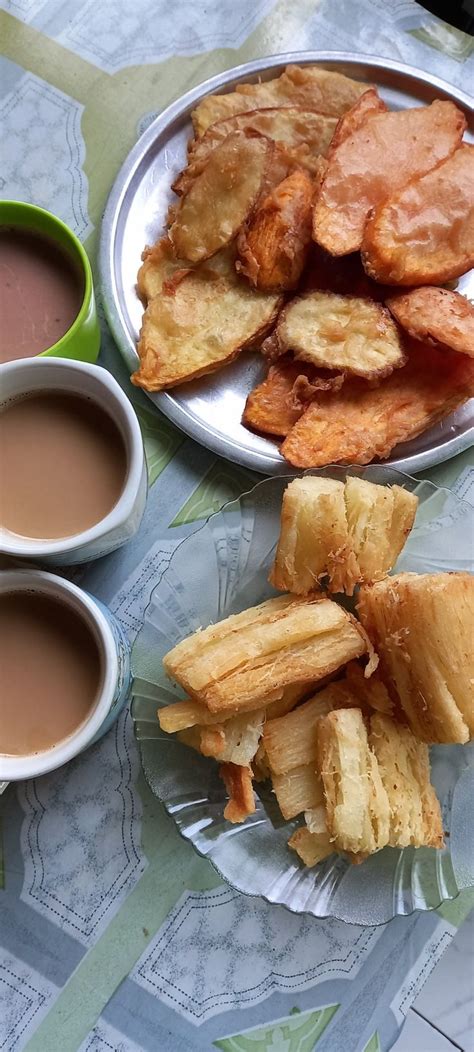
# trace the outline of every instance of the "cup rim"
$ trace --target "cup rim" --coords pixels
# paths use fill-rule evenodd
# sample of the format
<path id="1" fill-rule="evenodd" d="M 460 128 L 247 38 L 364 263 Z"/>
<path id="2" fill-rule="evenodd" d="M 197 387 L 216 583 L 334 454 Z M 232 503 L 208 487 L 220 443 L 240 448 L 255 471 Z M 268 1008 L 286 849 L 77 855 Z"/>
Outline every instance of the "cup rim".
<path id="1" fill-rule="evenodd" d="M 58 353 L 70 338 L 75 336 L 87 317 L 90 307 L 93 290 L 92 268 L 86 252 L 80 240 L 66 223 L 53 213 L 37 205 L 27 202 L 17 201 L 13 199 L 2 199 L 0 203 L 0 226 L 7 225 L 2 223 L 2 210 L 12 206 L 28 215 L 40 215 L 46 218 L 50 223 L 52 228 L 59 228 L 70 242 L 80 262 L 84 279 L 84 290 L 80 308 L 73 322 L 63 335 L 56 342 L 34 356 L 35 358 Z M 14 219 L 9 225 L 15 227 Z"/>
<path id="2" fill-rule="evenodd" d="M 84 614 L 86 623 L 94 632 L 100 650 L 103 667 L 103 677 L 96 703 L 85 721 L 69 736 L 50 748 L 39 753 L 14 756 L 0 753 L 0 780 L 13 781 L 39 776 L 60 767 L 85 749 L 101 727 L 113 701 L 119 666 L 116 648 L 112 630 L 102 610 L 90 595 L 68 580 L 50 572 L 39 570 L 15 569 L 0 571 L 0 593 L 35 590 L 44 594 L 58 596 L 77 612 L 78 605 Z M 76 602 L 71 603 L 71 596 Z"/>
<path id="3" fill-rule="evenodd" d="M 144 458 L 143 442 L 137 417 L 129 400 L 116 380 L 105 368 L 94 364 L 63 358 L 38 356 L 30 359 L 19 359 L 0 365 L 0 378 L 5 378 L 9 375 L 30 370 L 38 370 L 47 373 L 65 371 L 65 375 L 84 374 L 92 376 L 115 399 L 123 413 L 122 422 L 126 431 L 124 438 L 128 448 L 128 465 L 122 493 L 113 507 L 100 521 L 82 532 L 55 539 L 31 538 L 0 527 L 0 552 L 21 557 L 49 557 L 72 553 L 93 541 L 105 537 L 132 514 L 143 470 Z M 78 384 L 76 393 L 81 394 L 81 388 Z M 98 402 L 106 414 L 108 409 Z"/>

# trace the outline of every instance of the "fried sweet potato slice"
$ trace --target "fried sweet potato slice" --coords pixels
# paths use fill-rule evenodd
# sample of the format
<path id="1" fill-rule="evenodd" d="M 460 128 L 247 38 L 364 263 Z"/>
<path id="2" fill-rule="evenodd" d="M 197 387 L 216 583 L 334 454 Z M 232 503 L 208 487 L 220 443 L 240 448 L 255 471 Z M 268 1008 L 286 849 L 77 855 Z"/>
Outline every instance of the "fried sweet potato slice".
<path id="1" fill-rule="evenodd" d="M 462 275 L 474 265 L 474 146 L 464 143 L 449 158 L 422 177 L 413 180 L 374 211 L 366 225 L 362 245 L 362 259 L 367 273 L 376 280 L 396 285 L 427 285 L 447 282 Z"/>
<path id="2" fill-rule="evenodd" d="M 471 302 L 457 292 L 437 287 L 426 286 L 393 296 L 385 301 L 387 306 L 397 321 L 411 336 L 420 340 L 426 340 L 474 357 L 474 307 Z"/>
<path id="3" fill-rule="evenodd" d="M 233 252 L 225 250 L 209 262 L 192 269 L 168 293 L 162 292 L 151 299 L 145 312 L 138 347 L 140 366 L 131 381 L 146 390 L 156 391 L 177 385 L 220 368 L 237 356 L 240 351 L 265 334 L 274 322 L 281 302 L 277 295 L 255 292 L 238 279 L 235 269 Z"/>
<path id="4" fill-rule="evenodd" d="M 374 379 L 383 377 L 404 364 L 406 358 L 397 328 L 386 308 L 370 299 L 348 296 L 342 296 L 328 292 L 314 291 L 295 298 L 284 308 L 279 317 L 276 329 L 262 346 L 263 353 L 272 358 L 291 350 L 297 359 L 309 362 L 316 366 Z"/>
<path id="5" fill-rule="evenodd" d="M 364 235 L 364 228 L 369 212 L 384 202 L 412 179 L 428 172 L 438 163 L 451 155 L 460 144 L 466 125 L 465 117 L 452 102 L 435 100 L 430 106 L 377 114 L 369 119 L 334 150 L 330 159 L 315 204 L 313 219 L 313 238 L 332 255 L 344 255 L 360 249 Z"/>
<path id="6" fill-rule="evenodd" d="M 191 141 L 188 147 L 188 164 L 172 184 L 172 189 L 180 196 L 186 193 L 197 175 L 201 173 L 212 151 L 231 133 L 238 130 L 265 136 L 284 148 L 290 161 L 297 167 L 304 168 L 312 172 L 318 169 L 318 159 L 320 155 L 325 155 L 337 124 L 337 118 L 298 106 L 269 107 L 236 114 L 225 120 L 220 120 L 210 126 L 202 137 Z"/>
<path id="7" fill-rule="evenodd" d="M 387 112 L 387 106 L 379 96 L 376 88 L 371 87 L 361 95 L 354 104 L 339 120 L 326 155 L 329 160 L 341 143 L 352 135 L 364 125 L 368 119 L 378 113 Z"/>
<path id="8" fill-rule="evenodd" d="M 308 173 L 297 170 L 284 179 L 261 203 L 244 225 L 237 238 L 237 250 L 239 258 L 236 264 L 237 270 L 246 276 L 252 286 L 264 291 L 282 291 L 296 288 L 303 269 L 311 242 L 311 230 L 313 199 L 313 183 Z"/>
<path id="9" fill-rule="evenodd" d="M 196 136 L 202 136 L 210 125 L 236 114 L 265 107 L 301 106 L 307 109 L 313 109 L 330 116 L 339 117 L 351 107 L 360 95 L 367 89 L 367 85 L 353 80 L 339 73 L 330 71 L 318 66 L 309 66 L 301 67 L 290 64 L 279 77 L 268 81 L 238 85 L 233 92 L 221 95 L 210 95 L 201 101 L 191 115 Z"/>
<path id="10" fill-rule="evenodd" d="M 474 363 L 466 356 L 426 346 L 411 347 L 409 361 L 402 369 L 394 371 L 380 386 L 373 388 L 359 379 L 347 380 L 337 395 L 321 395 L 316 402 L 312 402 L 283 443 L 281 451 L 290 463 L 301 468 L 322 466 L 334 462 L 366 464 L 375 458 L 386 459 L 397 444 L 415 437 L 445 417 L 474 394 Z"/>
<path id="11" fill-rule="evenodd" d="M 288 356 L 284 356 L 270 367 L 266 378 L 248 395 L 242 420 L 245 425 L 255 430 L 278 436 L 286 436 L 300 417 L 309 401 L 321 390 L 339 390 L 345 378 L 342 374 L 326 374 L 305 363 L 301 363 Z"/>
<path id="12" fill-rule="evenodd" d="M 265 180 L 276 146 L 269 140 L 260 136 L 251 136 L 242 131 L 236 131 L 227 137 L 211 154 L 203 170 L 193 183 L 185 196 L 181 198 L 169 231 L 169 235 L 177 254 L 184 259 L 197 262 L 208 258 L 231 241 L 247 217 L 265 186 Z"/>

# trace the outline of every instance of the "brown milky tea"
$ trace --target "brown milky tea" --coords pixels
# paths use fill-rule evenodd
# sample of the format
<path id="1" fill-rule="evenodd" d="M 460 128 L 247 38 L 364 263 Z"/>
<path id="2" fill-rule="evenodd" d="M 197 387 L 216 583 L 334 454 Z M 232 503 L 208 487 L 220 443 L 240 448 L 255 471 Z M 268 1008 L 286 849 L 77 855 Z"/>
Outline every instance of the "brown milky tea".
<path id="1" fill-rule="evenodd" d="M 111 417 L 95 403 L 78 395 L 65 392 L 39 392 L 5 405 L 0 412 L 0 526 L 28 538 L 55 539 L 75 535 L 97 524 L 112 510 L 123 490 L 127 468 L 126 448 L 121 433 Z"/>
<path id="2" fill-rule="evenodd" d="M 92 711 L 100 693 L 102 677 L 102 663 L 98 644 L 84 619 L 64 603 L 48 595 L 26 590 L 0 594 L 0 754 L 11 756 L 31 755 L 46 750 L 67 738 L 82 725 Z"/>
<path id="3" fill-rule="evenodd" d="M 84 279 L 78 267 L 54 241 L 30 231 L 13 227 L 0 227 L 0 362 L 34 356 L 50 348 L 70 329 L 80 310 L 84 295 Z"/>

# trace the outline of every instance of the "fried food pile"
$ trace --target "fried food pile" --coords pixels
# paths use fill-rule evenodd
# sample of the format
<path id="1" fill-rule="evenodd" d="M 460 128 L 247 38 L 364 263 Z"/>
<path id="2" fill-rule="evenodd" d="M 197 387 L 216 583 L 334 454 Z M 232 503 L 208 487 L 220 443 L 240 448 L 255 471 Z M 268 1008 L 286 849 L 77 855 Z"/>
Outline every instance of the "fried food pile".
<path id="1" fill-rule="evenodd" d="M 453 102 L 436 100 L 429 105 L 391 112 L 375 88 L 317 66 L 289 66 L 280 77 L 261 83 L 239 85 L 232 93 L 205 97 L 193 113 L 194 137 L 188 146 L 188 163 L 171 185 L 178 198 L 168 211 L 167 231 L 153 247 L 144 249 L 137 287 L 145 307 L 138 348 L 140 364 L 131 381 L 149 391 L 162 391 L 221 369 L 245 349 L 260 350 L 268 365 L 267 376 L 248 396 L 242 420 L 246 427 L 280 440 L 282 455 L 296 467 L 317 467 L 333 462 L 362 464 L 389 457 L 396 444 L 417 437 L 465 402 L 474 392 L 474 307 L 462 294 L 439 286 L 456 280 L 474 265 L 474 147 L 463 140 L 467 119 Z"/>
<path id="2" fill-rule="evenodd" d="M 200 630 L 176 645 L 164 658 L 164 667 L 188 696 L 157 711 L 160 727 L 199 753 L 217 760 L 229 799 L 223 815 L 231 823 L 240 823 L 256 811 L 253 784 L 269 779 L 284 820 L 303 819 L 287 842 L 305 864 L 311 867 L 336 852 L 357 864 L 385 846 L 444 847 L 441 808 L 430 780 L 429 743 L 466 743 L 474 734 L 472 631 L 474 620 L 474 579 L 466 573 L 417 574 L 404 572 L 388 577 L 412 528 L 417 510 L 417 497 L 400 486 L 379 486 L 352 475 L 343 483 L 335 479 L 309 476 L 293 480 L 284 491 L 279 538 L 269 580 L 282 594 Z M 357 585 L 356 617 L 333 597 L 338 594 L 352 595 Z"/>

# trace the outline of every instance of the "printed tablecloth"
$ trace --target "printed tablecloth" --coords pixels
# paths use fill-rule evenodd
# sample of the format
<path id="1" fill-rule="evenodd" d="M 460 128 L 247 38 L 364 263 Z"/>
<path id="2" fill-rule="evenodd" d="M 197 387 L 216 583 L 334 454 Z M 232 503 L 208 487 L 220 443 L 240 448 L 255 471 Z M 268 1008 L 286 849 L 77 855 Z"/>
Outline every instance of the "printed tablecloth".
<path id="1" fill-rule="evenodd" d="M 374 1052 L 391 1048 L 409 1007 L 473 902 L 469 892 L 434 912 L 398 919 L 375 929 L 301 916 L 233 892 L 180 836 L 144 783 L 127 711 L 103 740 L 63 770 L 7 790 L 0 802 L 0 1049 L 4 1052 L 169 1052 L 218 1049 L 255 1052 Z M 103 0 L 9 0 L 0 13 L 2 45 L 0 123 L 3 144 L 0 195 L 35 202 L 59 214 L 83 240 L 94 262 L 101 216 L 114 176 L 140 131 L 161 108 L 196 83 L 235 64 L 265 55 L 300 49 L 346 50 L 398 59 L 435 73 L 469 91 L 474 70 L 473 39 L 432 17 L 410 0 L 218 0 L 214 5 L 203 0 Z M 121 551 L 73 574 L 115 610 L 131 640 L 137 634 L 152 582 L 165 567 L 177 543 L 225 501 L 250 486 L 252 473 L 217 459 L 173 428 L 129 382 L 104 323 L 101 359 L 127 389 L 138 415 L 145 439 L 151 489 L 140 534 Z M 461 474 L 458 491 L 466 497 L 472 484 L 465 455 L 430 472 L 433 482 L 452 484 Z"/>

